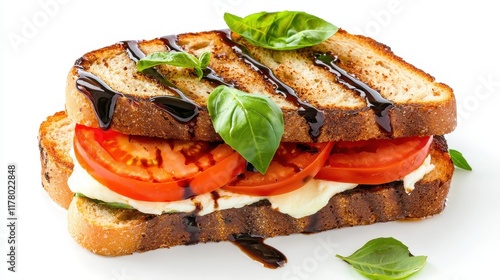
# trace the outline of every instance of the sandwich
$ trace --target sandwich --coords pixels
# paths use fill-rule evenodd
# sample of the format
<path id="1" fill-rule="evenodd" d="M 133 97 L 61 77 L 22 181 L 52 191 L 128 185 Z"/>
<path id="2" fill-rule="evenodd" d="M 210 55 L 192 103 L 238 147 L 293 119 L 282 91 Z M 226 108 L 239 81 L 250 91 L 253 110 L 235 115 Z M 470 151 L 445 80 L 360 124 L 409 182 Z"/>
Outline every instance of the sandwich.
<path id="1" fill-rule="evenodd" d="M 38 136 L 41 161 L 42 185 L 55 202 L 68 210 L 69 233 L 81 246 L 99 255 L 117 256 L 175 246 L 209 242 L 231 241 L 239 245 L 251 243 L 262 245 L 265 238 L 406 219 L 424 219 L 443 211 L 454 169 L 444 136 L 456 127 L 456 104 L 452 89 L 393 53 L 389 47 L 370 38 L 352 34 L 304 12 L 255 13 L 244 18 L 226 13 L 227 29 L 169 35 L 149 40 L 122 41 L 87 53 L 76 60 L 67 77 L 65 109 L 50 116 L 41 123 Z M 282 264 L 285 256 L 273 255 L 275 263 Z"/>

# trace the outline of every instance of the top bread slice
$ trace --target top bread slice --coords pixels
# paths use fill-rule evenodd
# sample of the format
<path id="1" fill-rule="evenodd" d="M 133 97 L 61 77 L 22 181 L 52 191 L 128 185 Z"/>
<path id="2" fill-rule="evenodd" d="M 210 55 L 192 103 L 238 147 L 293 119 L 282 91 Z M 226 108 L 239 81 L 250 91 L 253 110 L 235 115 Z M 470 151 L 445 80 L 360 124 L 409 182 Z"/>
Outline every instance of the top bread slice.
<path id="1" fill-rule="evenodd" d="M 297 104 L 275 92 L 275 84 L 238 56 L 232 45 L 225 43 L 219 31 L 180 34 L 175 37 L 177 44 L 185 51 L 198 56 L 205 51 L 211 52 L 210 68 L 219 76 L 244 91 L 269 96 L 281 107 L 284 115 L 285 129 L 282 141 L 289 142 L 331 141 L 344 140 L 354 141 L 366 139 L 423 135 L 443 135 L 452 132 L 456 125 L 456 104 L 452 89 L 394 54 L 390 48 L 367 37 L 351 34 L 341 29 L 335 35 L 318 45 L 294 51 L 275 51 L 254 46 L 238 35 L 231 34 L 232 41 L 244 47 L 253 58 L 270 69 L 279 80 L 293 89 L 301 100 L 308 103 L 324 113 L 325 119 L 318 135 L 312 136 L 310 127 L 305 118 L 301 116 Z M 143 135 L 190 140 L 219 141 L 220 137 L 214 130 L 206 107 L 208 94 L 218 85 L 206 79 L 199 80 L 191 69 L 163 65 L 157 67 L 158 72 L 179 89 L 190 99 L 201 107 L 195 121 L 187 122 L 179 121 L 165 111 L 160 109 L 150 101 L 150 97 L 175 95 L 172 91 L 153 78 L 137 71 L 134 60 L 129 57 L 125 43 L 119 43 L 84 54 L 69 72 L 66 93 L 66 110 L 71 121 L 89 126 L 98 127 L 99 123 L 89 98 L 76 88 L 79 67 L 96 76 L 112 89 L 122 95 L 117 100 L 110 128 L 126 134 Z M 313 63 L 315 53 L 328 53 L 337 58 L 335 63 L 350 74 L 380 93 L 385 98 L 393 103 L 389 115 L 392 132 L 388 132 L 378 126 L 376 112 L 368 107 L 365 99 L 357 92 L 338 82 L 335 75 Z M 168 50 L 164 40 L 159 39 L 136 41 L 140 50 L 145 54 Z"/>

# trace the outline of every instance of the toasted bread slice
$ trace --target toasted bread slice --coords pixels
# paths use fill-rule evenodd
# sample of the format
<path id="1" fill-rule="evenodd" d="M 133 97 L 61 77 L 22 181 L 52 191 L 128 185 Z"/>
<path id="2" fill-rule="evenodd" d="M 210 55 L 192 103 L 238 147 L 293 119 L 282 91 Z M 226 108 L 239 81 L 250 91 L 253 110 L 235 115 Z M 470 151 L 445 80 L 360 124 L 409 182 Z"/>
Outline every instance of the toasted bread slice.
<path id="1" fill-rule="evenodd" d="M 52 199 L 62 207 L 67 209 L 74 195 L 69 188 L 67 182 L 68 178 L 71 174 L 74 166 L 73 162 L 69 154 L 73 142 L 74 130 L 75 124 L 66 116 L 68 115 L 63 110 L 47 118 L 40 126 L 38 136 L 39 147 L 40 153 L 42 185 Z"/>
<path id="2" fill-rule="evenodd" d="M 270 96 L 283 109 L 285 130 L 282 141 L 295 142 L 354 140 L 421 135 L 442 135 L 452 132 L 456 125 L 456 104 L 452 89 L 446 85 L 435 81 L 433 77 L 396 56 L 388 47 L 364 36 L 350 34 L 340 29 L 335 35 L 319 45 L 295 51 L 275 51 L 253 46 L 237 35 L 219 31 L 183 34 L 168 37 L 173 44 L 185 51 L 199 56 L 204 50 L 211 53 L 210 67 L 220 79 L 244 91 Z M 157 67 L 157 71 L 177 88 L 190 100 L 199 106 L 199 114 L 191 121 L 180 121 L 151 102 L 151 98 L 161 96 L 176 96 L 176 93 L 151 76 L 137 72 L 134 57 L 130 54 L 136 46 L 145 55 L 171 48 L 164 37 L 146 41 L 128 41 L 86 53 L 69 72 L 66 93 L 66 109 L 70 118 L 75 122 L 90 126 L 97 127 L 99 123 L 89 98 L 77 89 L 76 84 L 81 70 L 93 74 L 112 90 L 119 93 L 110 126 L 114 129 L 126 134 L 143 135 L 171 138 L 212 141 L 220 140 L 220 136 L 214 131 L 206 106 L 208 94 L 219 84 L 207 78 L 199 80 L 191 69 L 163 65 Z M 384 99 L 394 104 L 389 110 L 390 129 L 382 129 L 377 123 L 380 119 L 380 113 L 368 107 L 367 102 L 360 92 L 340 82 L 335 74 L 314 62 L 316 54 L 327 54 L 337 59 L 335 63 L 351 75 L 378 92 Z M 272 72 L 284 87 L 289 87 L 299 99 L 277 92 L 279 85 L 236 52 L 239 47 L 247 50 L 249 56 Z M 312 132 L 311 121 L 305 117 L 301 104 L 308 104 L 324 115 L 324 119 L 316 123 L 317 127 Z"/>
<path id="3" fill-rule="evenodd" d="M 352 190 L 343 192 L 332 197 L 327 205 L 315 214 L 297 219 L 273 209 L 266 200 L 245 207 L 223 210 L 200 216 L 193 213 L 178 213 L 158 215 L 146 214 L 133 210 L 111 208 L 86 198 L 71 196 L 66 181 L 72 171 L 73 163 L 69 155 L 70 144 L 73 137 L 73 124 L 66 116 L 64 112 L 59 112 L 42 123 L 39 136 L 43 180 L 44 186 L 51 197 L 64 207 L 70 199 L 68 211 L 69 230 L 74 239 L 86 249 L 101 255 L 116 256 L 180 245 L 194 244 L 200 242 L 214 242 L 228 240 L 231 234 L 245 233 L 267 237 L 306 232 L 316 232 L 343 227 L 369 224 L 403 219 L 424 218 L 441 212 L 444 208 L 454 169 L 444 137 L 435 135 L 431 150 L 432 163 L 436 167 L 416 184 L 410 195 L 405 192 L 402 182 L 398 181 L 376 186 L 359 186 Z"/>

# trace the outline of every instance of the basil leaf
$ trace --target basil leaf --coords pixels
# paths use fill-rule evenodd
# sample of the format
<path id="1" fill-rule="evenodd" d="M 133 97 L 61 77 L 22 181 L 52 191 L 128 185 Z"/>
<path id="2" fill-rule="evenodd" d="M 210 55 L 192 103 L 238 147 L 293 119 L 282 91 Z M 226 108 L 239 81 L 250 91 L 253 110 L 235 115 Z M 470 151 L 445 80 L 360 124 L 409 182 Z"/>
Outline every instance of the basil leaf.
<path id="1" fill-rule="evenodd" d="M 81 193 L 75 193 L 75 196 L 79 197 L 83 197 L 89 199 L 95 203 L 102 205 L 104 205 L 111 208 L 124 209 L 134 209 L 133 207 L 127 204 L 115 202 L 105 202 L 101 200 L 90 198 Z"/>
<path id="2" fill-rule="evenodd" d="M 172 51 L 170 52 L 156 52 L 149 55 L 139 60 L 136 65 L 138 71 L 142 71 L 149 68 L 159 65 L 166 64 L 179 67 L 190 68 L 194 69 L 199 79 L 203 78 L 203 69 L 207 67 L 209 63 L 210 59 L 210 52 L 203 52 L 199 58 L 191 54 L 184 52 L 176 52 Z"/>
<path id="3" fill-rule="evenodd" d="M 223 86 L 219 86 L 208 96 L 208 110 L 216 132 L 221 136 L 223 140 L 241 155 L 257 169 L 260 173 L 264 174 L 267 170 L 274 155 L 280 143 L 284 130 L 284 122 L 281 109 L 269 98 L 258 94 L 250 94 L 236 89 Z"/>
<path id="4" fill-rule="evenodd" d="M 467 161 L 463 156 L 461 152 L 458 151 L 453 149 L 449 149 L 449 152 L 454 165 L 465 170 L 471 171 L 472 169 L 472 168 Z"/>
<path id="5" fill-rule="evenodd" d="M 286 11 L 280 12 L 262 12 L 249 15 L 243 18 L 227 13 L 224 14 L 224 19 L 226 23 L 232 31 L 244 37 L 254 45 L 276 50 L 292 50 L 315 45 L 322 42 L 330 37 L 338 31 L 338 27 L 322 19 L 304 12 Z"/>
<path id="6" fill-rule="evenodd" d="M 348 257 L 337 255 L 335 256 L 350 264 L 360 273 L 370 279 L 402 279 L 408 277 L 420 270 L 426 265 L 427 256 L 414 256 L 409 252 L 408 247 L 399 241 L 393 238 L 377 238 L 368 242 L 361 248 Z"/>
<path id="7" fill-rule="evenodd" d="M 200 63 L 200 68 L 204 69 L 204 68 L 208 67 L 210 60 L 210 52 L 204 52 L 200 55 L 199 59 Z"/>

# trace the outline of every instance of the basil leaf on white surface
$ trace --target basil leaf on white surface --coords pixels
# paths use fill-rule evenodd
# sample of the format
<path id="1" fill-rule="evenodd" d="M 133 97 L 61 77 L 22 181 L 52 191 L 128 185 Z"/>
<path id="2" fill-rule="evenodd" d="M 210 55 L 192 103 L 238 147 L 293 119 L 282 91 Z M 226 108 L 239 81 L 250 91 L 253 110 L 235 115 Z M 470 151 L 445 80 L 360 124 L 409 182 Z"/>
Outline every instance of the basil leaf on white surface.
<path id="1" fill-rule="evenodd" d="M 362 275 L 370 279 L 404 279 L 417 272 L 425 266 L 427 258 L 426 256 L 414 256 L 409 252 L 408 247 L 401 242 L 393 238 L 379 238 L 368 241 L 366 244 L 351 255 L 347 257 L 337 255 L 335 256 L 347 262 Z"/>
<path id="2" fill-rule="evenodd" d="M 292 50 L 315 45 L 322 42 L 330 37 L 338 31 L 338 27 L 318 17 L 303 12 L 293 11 L 283 11 L 281 12 L 262 12 L 249 15 L 243 18 L 237 16 L 229 13 L 224 13 L 224 19 L 229 28 L 234 32 L 241 35 L 253 44 L 262 47 L 277 50 Z"/>
<path id="3" fill-rule="evenodd" d="M 221 136 L 223 140 L 241 155 L 257 169 L 260 173 L 264 174 L 267 170 L 274 155 L 280 143 L 284 130 L 284 124 L 283 115 L 281 109 L 268 97 L 256 94 L 251 94 L 232 88 L 225 86 L 219 86 L 209 95 L 208 102 L 208 110 L 216 132 Z"/>
<path id="4" fill-rule="evenodd" d="M 453 149 L 449 149 L 449 152 L 454 165 L 462 169 L 470 171 L 472 170 L 472 168 L 464 157 L 462 153 L 458 151 Z"/>
<path id="5" fill-rule="evenodd" d="M 138 71 L 142 71 L 149 68 L 159 65 L 165 64 L 179 67 L 190 68 L 194 69 L 198 78 L 201 79 L 203 76 L 203 69 L 209 65 L 210 59 L 210 52 L 203 52 L 199 58 L 191 54 L 184 52 L 171 52 L 156 52 L 149 55 L 143 58 L 138 61 L 136 66 Z"/>

